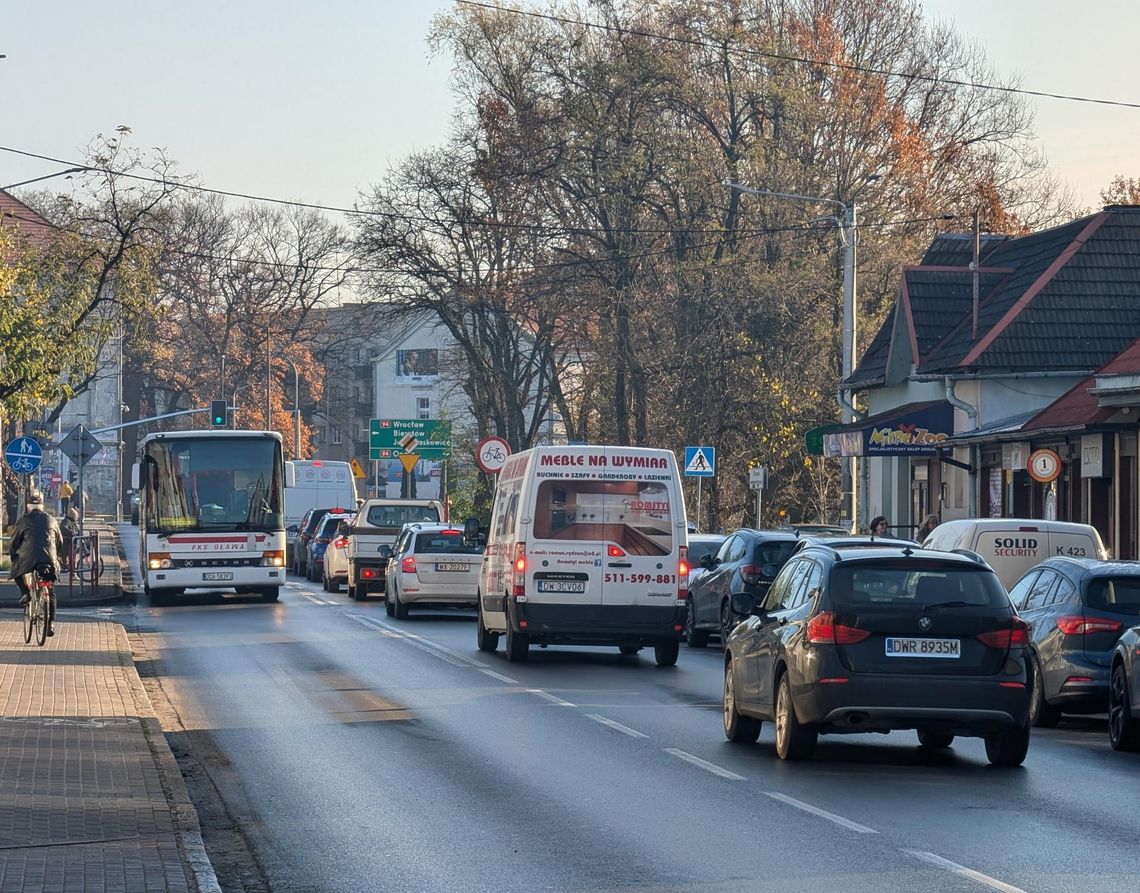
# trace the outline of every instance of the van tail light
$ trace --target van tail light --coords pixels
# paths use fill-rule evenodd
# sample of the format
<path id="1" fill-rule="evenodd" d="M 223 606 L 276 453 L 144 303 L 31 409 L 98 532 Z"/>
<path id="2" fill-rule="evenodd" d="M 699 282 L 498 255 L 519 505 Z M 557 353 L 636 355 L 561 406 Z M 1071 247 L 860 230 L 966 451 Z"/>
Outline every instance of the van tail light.
<path id="1" fill-rule="evenodd" d="M 612 544 L 608 546 L 607 553 L 609 558 L 617 558 L 626 557 L 627 553 L 619 546 Z"/>
<path id="2" fill-rule="evenodd" d="M 1019 618 L 1013 618 L 1011 627 L 978 634 L 976 638 L 988 647 L 1002 650 L 1006 650 L 1012 647 L 1027 647 L 1030 639 L 1028 623 Z"/>
<path id="3" fill-rule="evenodd" d="M 751 564 L 740 567 L 740 572 L 742 580 L 745 584 L 753 585 L 759 582 L 761 578 L 760 565 Z"/>
<path id="4" fill-rule="evenodd" d="M 836 623 L 834 612 L 827 611 L 815 615 L 809 622 L 807 628 L 807 641 L 814 644 L 840 644 L 844 645 L 855 644 L 864 640 L 870 636 L 870 631 Z"/>
<path id="5" fill-rule="evenodd" d="M 405 574 L 417 574 L 417 569 L 416 560 L 414 556 L 408 556 L 401 560 L 401 572 Z"/>
<path id="6" fill-rule="evenodd" d="M 1056 619 L 1056 626 L 1066 635 L 1081 635 L 1093 633 L 1105 633 L 1120 632 L 1123 628 L 1122 622 L 1104 618 L 1096 618 L 1077 615 L 1075 616 L 1063 616 Z"/>
<path id="7" fill-rule="evenodd" d="M 515 546 L 513 564 L 513 579 L 512 596 L 517 599 L 520 598 L 525 598 L 525 575 L 527 567 L 526 550 L 525 543 L 521 542 L 517 542 Z"/>
<path id="8" fill-rule="evenodd" d="M 689 591 L 689 584 L 690 568 L 687 551 L 687 546 L 681 546 L 680 549 L 677 571 L 677 602 L 683 602 L 688 599 Z"/>

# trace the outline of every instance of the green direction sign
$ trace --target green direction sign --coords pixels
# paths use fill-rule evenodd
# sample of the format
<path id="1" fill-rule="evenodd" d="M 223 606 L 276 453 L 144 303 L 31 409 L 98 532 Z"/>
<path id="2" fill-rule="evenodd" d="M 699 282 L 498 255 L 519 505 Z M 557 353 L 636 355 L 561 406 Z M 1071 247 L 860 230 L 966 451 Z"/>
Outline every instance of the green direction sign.
<path id="1" fill-rule="evenodd" d="M 824 435 L 833 431 L 842 426 L 837 423 L 833 423 L 820 426 L 809 430 L 805 432 L 804 437 L 806 450 L 809 455 L 818 456 L 823 456 L 823 447 Z"/>
<path id="2" fill-rule="evenodd" d="M 426 419 L 370 419 L 369 458 L 373 460 L 394 458 L 404 453 L 414 453 L 426 459 L 445 459 L 451 456 L 451 424 L 450 420 Z"/>

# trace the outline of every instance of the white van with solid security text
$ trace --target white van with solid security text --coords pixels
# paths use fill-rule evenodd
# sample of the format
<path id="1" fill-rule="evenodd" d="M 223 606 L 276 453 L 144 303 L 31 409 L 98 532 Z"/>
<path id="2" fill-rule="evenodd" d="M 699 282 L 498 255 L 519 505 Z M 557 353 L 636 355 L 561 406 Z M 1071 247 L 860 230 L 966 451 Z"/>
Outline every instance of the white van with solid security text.
<path id="1" fill-rule="evenodd" d="M 477 630 L 479 650 L 495 651 L 500 634 L 505 636 L 507 657 L 512 661 L 527 660 L 530 644 L 616 645 L 623 654 L 634 654 L 643 647 L 654 647 L 657 665 L 670 666 L 676 662 L 687 609 L 688 579 L 686 515 L 676 460 L 671 451 L 617 446 L 543 446 L 509 456 L 498 476 L 496 494 L 480 577 Z"/>
<path id="2" fill-rule="evenodd" d="M 1025 572 L 1048 558 L 1059 556 L 1100 559 L 1107 558 L 1108 554 L 1096 529 L 1090 525 L 1081 523 L 1031 519 L 984 518 L 980 519 L 959 519 L 943 522 L 932 531 L 923 544 L 924 548 L 946 551 L 965 549 L 979 554 L 993 569 L 1006 589 L 1010 589 Z"/>

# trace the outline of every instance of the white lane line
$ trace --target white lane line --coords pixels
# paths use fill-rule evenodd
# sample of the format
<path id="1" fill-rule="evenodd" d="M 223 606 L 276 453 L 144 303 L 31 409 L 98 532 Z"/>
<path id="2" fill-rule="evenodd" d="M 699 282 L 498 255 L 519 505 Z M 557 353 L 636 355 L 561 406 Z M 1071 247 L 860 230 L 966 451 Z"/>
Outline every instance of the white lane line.
<path id="1" fill-rule="evenodd" d="M 528 693 L 536 695 L 549 701 L 559 706 L 570 707 L 576 707 L 577 705 L 542 690 L 530 688 L 524 690 Z"/>
<path id="2" fill-rule="evenodd" d="M 714 764 L 708 762 L 693 755 L 675 748 L 665 748 L 664 751 L 706 771 L 727 779 L 745 781 L 744 777 L 730 771 Z"/>
<path id="3" fill-rule="evenodd" d="M 874 834 L 879 833 L 874 829 L 857 823 L 838 815 L 778 792 L 763 792 L 769 797 L 801 810 L 832 822 L 851 831 L 868 834 Z"/>
<path id="4" fill-rule="evenodd" d="M 901 851 L 919 860 L 974 881 L 980 884 L 1003 893 L 1026 893 L 1022 889 L 1006 883 L 974 870 L 958 864 L 930 852 L 906 850 Z"/>
<path id="5" fill-rule="evenodd" d="M 361 621 L 377 629 L 394 635 L 402 639 L 426 652 L 435 654 L 445 660 L 452 662 L 458 661 L 463 665 L 479 669 L 484 669 L 485 665 L 459 652 L 410 632 L 377 619 L 358 614 L 354 614 L 350 616 L 360 617 Z"/>
<path id="6" fill-rule="evenodd" d="M 649 736 L 606 717 L 596 714 L 584 714 L 589 718 L 598 723 L 622 733 L 630 737 L 636 738 L 647 739 Z"/>
<path id="7" fill-rule="evenodd" d="M 481 668 L 480 672 L 490 677 L 503 682 L 516 685 L 520 684 L 519 681 L 499 673 L 487 668 Z"/>

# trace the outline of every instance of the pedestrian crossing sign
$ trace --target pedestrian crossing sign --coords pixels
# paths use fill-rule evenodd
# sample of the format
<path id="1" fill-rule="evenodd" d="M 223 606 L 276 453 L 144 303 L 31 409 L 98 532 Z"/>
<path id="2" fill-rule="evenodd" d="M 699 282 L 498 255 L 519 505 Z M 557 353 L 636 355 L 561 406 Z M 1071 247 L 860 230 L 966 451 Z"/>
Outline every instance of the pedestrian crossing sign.
<path id="1" fill-rule="evenodd" d="M 713 477 L 715 472 L 715 447 L 709 446 L 687 446 L 685 450 L 684 476 Z"/>

